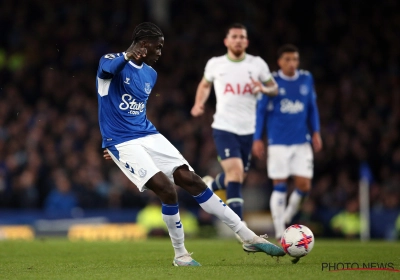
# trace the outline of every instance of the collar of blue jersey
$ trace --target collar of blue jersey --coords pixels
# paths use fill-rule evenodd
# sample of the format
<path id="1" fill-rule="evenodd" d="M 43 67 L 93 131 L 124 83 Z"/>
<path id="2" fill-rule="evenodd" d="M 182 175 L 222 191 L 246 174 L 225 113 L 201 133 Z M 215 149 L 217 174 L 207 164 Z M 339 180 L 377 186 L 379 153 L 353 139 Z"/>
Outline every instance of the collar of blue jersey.
<path id="1" fill-rule="evenodd" d="M 293 81 L 298 79 L 299 75 L 299 74 L 298 70 L 295 71 L 295 75 L 293 76 L 288 76 L 284 74 L 283 73 L 281 69 L 280 71 L 279 69 L 278 74 L 282 79 L 289 81 Z"/>
<path id="2" fill-rule="evenodd" d="M 138 65 L 137 65 L 131 61 L 129 61 L 129 64 L 133 66 L 138 69 L 144 68 L 143 67 L 143 62 L 140 66 Z M 123 54 L 124 56 L 126 52 L 123 52 Z"/>

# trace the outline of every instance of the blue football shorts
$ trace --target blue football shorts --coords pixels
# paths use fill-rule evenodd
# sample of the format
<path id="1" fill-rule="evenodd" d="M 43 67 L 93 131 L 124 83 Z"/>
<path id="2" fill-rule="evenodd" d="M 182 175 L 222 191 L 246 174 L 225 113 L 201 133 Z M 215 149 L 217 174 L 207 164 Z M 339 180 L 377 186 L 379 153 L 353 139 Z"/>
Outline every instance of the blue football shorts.
<path id="1" fill-rule="evenodd" d="M 247 173 L 250 167 L 251 157 L 251 152 L 253 141 L 253 134 L 247 135 L 239 135 L 229 132 L 217 129 L 213 129 L 213 136 L 217 151 L 220 160 L 224 160 L 230 158 L 241 158 L 243 163 L 245 173 L 246 171 Z"/>

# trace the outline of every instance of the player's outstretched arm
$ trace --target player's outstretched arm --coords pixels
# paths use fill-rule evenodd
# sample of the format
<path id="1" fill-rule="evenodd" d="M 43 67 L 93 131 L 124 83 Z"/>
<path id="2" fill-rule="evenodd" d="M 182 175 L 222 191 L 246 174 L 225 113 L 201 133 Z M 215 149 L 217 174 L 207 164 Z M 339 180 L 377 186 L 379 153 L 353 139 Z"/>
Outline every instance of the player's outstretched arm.
<path id="1" fill-rule="evenodd" d="M 191 112 L 192 116 L 196 117 L 201 116 L 204 112 L 204 106 L 209 96 L 211 89 L 211 85 L 213 85 L 209 82 L 203 77 L 199 84 L 197 88 L 195 100 L 195 103 L 191 110 Z"/>

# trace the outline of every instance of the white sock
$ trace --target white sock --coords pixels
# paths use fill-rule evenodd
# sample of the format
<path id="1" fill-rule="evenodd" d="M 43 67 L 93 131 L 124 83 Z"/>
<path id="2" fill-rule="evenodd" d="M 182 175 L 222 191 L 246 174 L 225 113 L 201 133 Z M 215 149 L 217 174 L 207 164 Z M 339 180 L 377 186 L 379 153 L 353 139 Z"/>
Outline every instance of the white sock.
<path id="1" fill-rule="evenodd" d="M 299 210 L 302 199 L 308 194 L 300 191 L 296 189 L 291 193 L 288 203 L 288 204 L 284 213 L 284 219 L 285 223 L 289 224 L 292 220 Z"/>
<path id="2" fill-rule="evenodd" d="M 224 223 L 228 226 L 236 233 L 240 236 L 242 240 L 247 241 L 253 239 L 254 236 L 256 236 L 254 232 L 247 228 L 241 221 L 238 215 L 231 209 L 216 195 L 209 189 L 206 189 L 203 193 L 199 195 L 194 197 L 199 204 L 206 212 L 214 215 L 220 219 Z"/>
<path id="3" fill-rule="evenodd" d="M 242 241 L 251 241 L 254 237 L 256 234 L 251 230 L 247 227 L 247 223 L 246 223 L 243 221 L 242 220 L 243 226 L 237 233 L 238 234 Z"/>
<path id="4" fill-rule="evenodd" d="M 275 236 L 276 238 L 280 238 L 285 230 L 285 226 L 284 215 L 286 203 L 286 183 L 283 192 L 283 186 L 282 188 L 278 188 L 274 187 L 274 190 L 271 195 L 270 200 L 270 208 L 275 230 Z"/>
<path id="5" fill-rule="evenodd" d="M 178 257 L 188 253 L 184 245 L 184 231 L 183 226 L 181 222 L 178 208 L 178 204 L 174 205 L 162 204 L 162 217 L 167 226 L 168 230 L 172 243 L 175 253 L 175 257 Z"/>

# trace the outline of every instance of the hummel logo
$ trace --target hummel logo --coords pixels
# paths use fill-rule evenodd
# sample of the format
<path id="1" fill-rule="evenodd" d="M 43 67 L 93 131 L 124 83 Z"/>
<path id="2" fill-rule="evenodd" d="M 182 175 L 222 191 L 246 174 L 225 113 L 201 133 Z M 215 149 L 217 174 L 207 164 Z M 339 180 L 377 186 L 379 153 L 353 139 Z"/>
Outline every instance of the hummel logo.
<path id="1" fill-rule="evenodd" d="M 176 226 L 176 228 L 182 228 L 182 226 L 181 221 L 177 221 L 179 222 L 175 222 Z"/>
<path id="2" fill-rule="evenodd" d="M 131 84 L 129 83 L 130 79 L 131 78 L 126 77 L 126 80 L 123 82 L 126 84 Z"/>
<path id="3" fill-rule="evenodd" d="M 126 168 L 133 174 L 135 174 L 133 167 L 130 167 L 128 163 L 125 164 L 125 168 Z"/>

